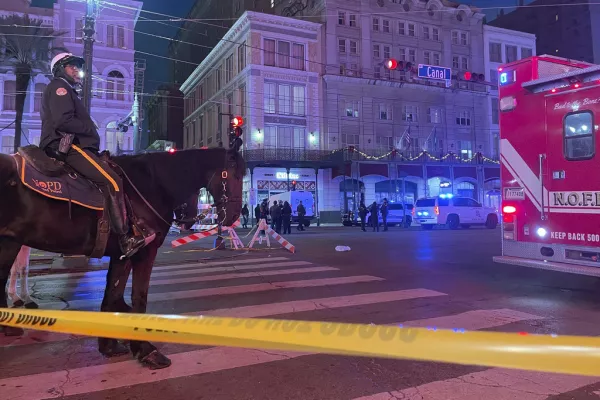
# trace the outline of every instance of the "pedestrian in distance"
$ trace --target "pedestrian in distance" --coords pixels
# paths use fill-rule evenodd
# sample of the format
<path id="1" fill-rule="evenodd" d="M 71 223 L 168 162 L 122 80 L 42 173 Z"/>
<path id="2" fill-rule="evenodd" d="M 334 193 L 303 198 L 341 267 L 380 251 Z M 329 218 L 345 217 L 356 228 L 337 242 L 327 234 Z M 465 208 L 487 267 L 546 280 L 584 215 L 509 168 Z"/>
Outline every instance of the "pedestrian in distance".
<path id="1" fill-rule="evenodd" d="M 243 228 L 247 228 L 248 223 L 249 213 L 248 204 L 245 204 L 243 207 L 241 212 L 243 220 L 242 225 Z"/>
<path id="2" fill-rule="evenodd" d="M 366 226 L 368 210 L 366 206 L 362 200 L 359 207 L 359 216 L 361 220 L 361 230 L 366 233 Z"/>
<path id="3" fill-rule="evenodd" d="M 383 230 L 386 231 L 388 230 L 387 219 L 389 211 L 388 202 L 387 198 L 384 198 L 381 208 L 381 212 L 383 225 Z"/>
<path id="4" fill-rule="evenodd" d="M 283 205 L 282 213 L 283 229 L 283 233 L 284 235 L 289 234 L 291 234 L 291 224 L 292 210 L 291 206 L 288 201 L 285 201 Z"/>
<path id="5" fill-rule="evenodd" d="M 302 201 L 300 201 L 296 211 L 297 211 L 299 224 L 298 223 L 297 230 L 304 231 L 304 216 L 306 215 L 306 211 Z"/>
<path id="6" fill-rule="evenodd" d="M 373 225 L 373 231 L 377 230 L 378 233 L 379 231 L 379 208 L 376 202 L 374 201 L 370 207 L 371 216 L 371 220 Z"/>
<path id="7" fill-rule="evenodd" d="M 254 210 L 254 214 L 256 222 L 257 227 L 260 221 L 261 211 L 261 205 L 259 204 L 257 204 Z"/>
<path id="8" fill-rule="evenodd" d="M 275 232 L 280 233 L 281 227 L 281 209 L 279 206 L 277 201 L 274 201 L 273 204 L 270 209 L 271 219 L 272 217 L 271 225 L 271 229 L 275 230 Z"/>

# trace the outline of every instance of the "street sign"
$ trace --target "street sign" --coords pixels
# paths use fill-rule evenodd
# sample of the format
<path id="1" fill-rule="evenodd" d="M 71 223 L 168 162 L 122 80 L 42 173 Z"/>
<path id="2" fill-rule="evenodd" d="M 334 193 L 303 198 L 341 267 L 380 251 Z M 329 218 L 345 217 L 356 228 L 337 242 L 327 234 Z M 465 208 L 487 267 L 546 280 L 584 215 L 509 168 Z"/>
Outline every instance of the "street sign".
<path id="1" fill-rule="evenodd" d="M 418 77 L 421 78 L 440 80 L 447 80 L 445 81 L 451 80 L 451 68 L 444 67 L 419 64 L 418 69 Z"/>

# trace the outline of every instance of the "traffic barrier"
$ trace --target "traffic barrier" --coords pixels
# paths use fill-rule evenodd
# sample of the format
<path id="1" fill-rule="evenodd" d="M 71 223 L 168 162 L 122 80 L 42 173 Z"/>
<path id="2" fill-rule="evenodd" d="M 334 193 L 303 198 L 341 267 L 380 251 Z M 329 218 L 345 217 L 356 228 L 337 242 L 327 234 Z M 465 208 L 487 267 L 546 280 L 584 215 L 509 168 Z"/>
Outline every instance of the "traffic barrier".
<path id="1" fill-rule="evenodd" d="M 289 242 L 281 236 L 268 226 L 266 219 L 260 219 L 257 230 L 249 244 L 247 248 L 252 248 L 256 240 L 259 238 L 260 232 L 264 230 L 265 232 L 270 235 L 279 243 L 285 248 L 292 253 L 295 253 L 295 247 Z M 270 247 L 270 242 L 269 237 L 267 234 L 266 239 L 267 243 L 267 247 Z"/>
<path id="2" fill-rule="evenodd" d="M 33 310 L 0 308 L 0 324 L 16 327 L 69 334 L 129 340 L 140 340 L 184 344 L 222 346 L 354 356 L 402 359 L 530 370 L 534 371 L 594 376 L 600 376 L 600 338 L 550 335 L 539 335 L 477 331 L 452 330 L 429 328 L 407 328 L 395 326 L 268 319 L 228 318 L 207 316 L 193 317 L 174 315 L 131 314 L 75 311 Z"/>
<path id="3" fill-rule="evenodd" d="M 201 239 L 210 236 L 214 235 L 218 233 L 218 227 L 213 227 L 215 228 L 209 230 L 192 234 L 181 238 L 175 239 L 171 242 L 173 248 L 181 246 Z M 234 228 L 240 225 L 242 223 L 238 220 L 230 227 L 222 227 L 222 231 L 229 231 L 232 238 L 235 244 L 235 238 L 237 238 L 237 234 L 235 234 Z M 233 234 L 231 233 L 233 230 Z M 239 241 L 239 237 L 237 240 Z"/>

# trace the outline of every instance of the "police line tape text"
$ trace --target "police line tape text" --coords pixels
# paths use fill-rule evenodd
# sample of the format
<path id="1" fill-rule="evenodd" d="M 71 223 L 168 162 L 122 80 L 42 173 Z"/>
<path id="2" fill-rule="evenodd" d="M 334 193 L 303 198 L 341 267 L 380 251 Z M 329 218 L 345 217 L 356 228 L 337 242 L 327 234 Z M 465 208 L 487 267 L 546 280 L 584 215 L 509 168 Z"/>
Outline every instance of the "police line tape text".
<path id="1" fill-rule="evenodd" d="M 419 331 L 414 329 L 391 326 L 362 325 L 354 324 L 321 322 L 317 323 L 312 323 L 304 321 L 276 320 L 258 320 L 238 318 L 229 320 L 229 323 L 224 325 L 225 320 L 202 317 L 198 318 L 173 319 L 157 317 L 146 317 L 121 315 L 121 318 L 149 321 L 168 322 L 173 329 L 177 325 L 197 325 L 224 326 L 233 328 L 256 329 L 262 329 L 266 331 L 281 331 L 287 333 L 313 333 L 313 324 L 318 324 L 320 333 L 325 336 L 335 335 L 343 337 L 357 335 L 363 339 L 369 339 L 377 335 L 381 340 L 388 341 L 396 339 L 406 342 L 410 342 L 414 341 Z M 156 332 L 158 333 L 187 334 L 181 330 L 166 330 L 143 328 L 134 328 L 134 332 L 142 330 L 148 333 Z"/>
<path id="2" fill-rule="evenodd" d="M 22 324 L 32 326 L 52 326 L 56 324 L 57 320 L 58 319 L 52 318 L 36 317 L 32 316 L 19 314 L 17 318 L 14 322 L 16 324 Z M 5 323 L 7 324 L 13 321 L 16 313 L 8 312 L 0 312 L 0 324 Z"/>
<path id="3" fill-rule="evenodd" d="M 563 239 L 578 241 L 583 241 L 600 243 L 600 234 L 587 234 L 583 233 L 561 232 L 551 232 L 550 237 L 552 239 L 565 240 Z"/>

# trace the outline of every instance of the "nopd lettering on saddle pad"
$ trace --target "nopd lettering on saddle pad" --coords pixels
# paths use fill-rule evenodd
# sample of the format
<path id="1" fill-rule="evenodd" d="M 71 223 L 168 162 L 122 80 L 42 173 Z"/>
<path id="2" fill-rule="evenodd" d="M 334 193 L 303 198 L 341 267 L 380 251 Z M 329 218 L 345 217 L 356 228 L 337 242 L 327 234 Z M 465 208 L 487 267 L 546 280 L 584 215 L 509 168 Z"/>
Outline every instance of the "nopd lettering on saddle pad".
<path id="1" fill-rule="evenodd" d="M 17 157 L 20 169 L 19 173 L 22 183 L 28 188 L 47 197 L 57 200 L 70 201 L 75 204 L 91 209 L 100 211 L 104 209 L 104 198 L 101 192 L 87 180 L 78 175 L 74 178 L 66 172 L 66 169 L 64 174 L 52 174 L 57 176 L 47 176 L 32 166 L 22 157 Z"/>

